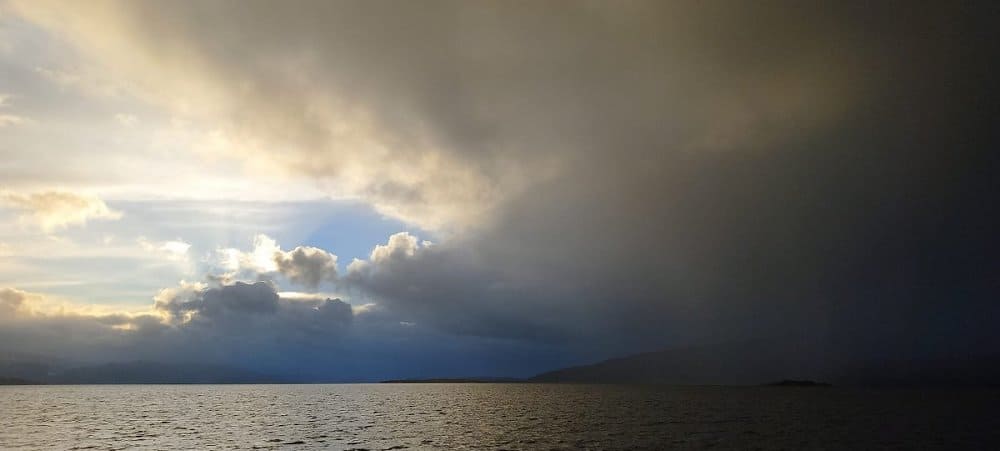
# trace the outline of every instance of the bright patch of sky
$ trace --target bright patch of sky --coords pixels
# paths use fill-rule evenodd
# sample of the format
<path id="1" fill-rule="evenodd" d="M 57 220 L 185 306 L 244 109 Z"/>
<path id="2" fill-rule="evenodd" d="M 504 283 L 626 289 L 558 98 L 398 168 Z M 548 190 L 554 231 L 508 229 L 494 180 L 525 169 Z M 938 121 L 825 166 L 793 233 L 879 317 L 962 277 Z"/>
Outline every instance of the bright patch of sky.
<path id="1" fill-rule="evenodd" d="M 201 280 L 204 265 L 219 248 L 251 249 L 256 235 L 265 234 L 287 249 L 302 245 L 318 247 L 339 254 L 342 267 L 355 258 L 366 258 L 373 247 L 397 231 L 419 231 L 380 214 L 364 203 L 349 199 L 332 199 L 310 180 L 250 167 L 254 163 L 221 156 L 223 146 L 232 145 L 217 131 L 179 118 L 134 96 L 120 80 L 108 79 L 109 71 L 83 58 L 66 42 L 5 12 L 0 4 L 0 115 L 6 118 L 0 132 L 0 189 L 16 200 L 35 193 L 76 193 L 105 201 L 109 211 L 121 217 L 83 217 L 56 227 L 33 223 L 31 213 L 0 204 L 0 286 L 14 286 L 55 295 L 87 304 L 106 304 L 124 307 L 147 307 L 158 290 L 185 280 Z"/>

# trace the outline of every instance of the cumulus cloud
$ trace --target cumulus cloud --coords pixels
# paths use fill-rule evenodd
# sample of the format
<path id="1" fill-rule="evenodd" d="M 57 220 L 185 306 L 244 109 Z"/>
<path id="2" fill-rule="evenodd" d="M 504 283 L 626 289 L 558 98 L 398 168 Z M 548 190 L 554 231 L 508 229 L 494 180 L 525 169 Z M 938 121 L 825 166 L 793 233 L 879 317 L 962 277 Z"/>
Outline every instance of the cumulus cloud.
<path id="1" fill-rule="evenodd" d="M 188 312 L 198 309 L 194 308 L 187 309 L 188 302 L 194 302 L 198 303 L 197 299 L 208 287 L 206 284 L 197 282 L 191 283 L 181 281 L 178 287 L 163 288 L 154 298 L 154 309 L 165 314 L 168 322 L 182 323 L 191 319 L 187 315 Z"/>
<path id="2" fill-rule="evenodd" d="M 278 271 L 292 281 L 314 289 L 323 281 L 334 282 L 337 278 L 337 256 L 319 248 L 304 246 L 299 246 L 287 252 L 275 252 L 274 259 Z"/>
<path id="3" fill-rule="evenodd" d="M 412 258 L 423 248 L 430 246 L 430 242 L 426 241 L 420 242 L 418 238 L 407 232 L 400 232 L 390 236 L 385 244 L 376 244 L 367 260 L 355 259 L 347 266 L 347 278 L 355 280 L 370 276 L 372 271 L 388 270 L 395 262 Z"/>
<path id="4" fill-rule="evenodd" d="M 2 190 L 0 194 L 0 206 L 20 211 L 22 221 L 33 223 L 47 231 L 51 231 L 76 225 L 83 225 L 92 220 L 116 220 L 121 218 L 122 213 L 108 207 L 103 200 L 94 196 L 82 195 L 68 192 L 52 191 L 28 194 L 21 194 Z"/>
<path id="5" fill-rule="evenodd" d="M 248 253 L 235 248 L 221 248 L 216 251 L 216 262 L 225 269 L 235 272 L 246 271 L 262 274 L 274 272 L 278 269 L 274 257 L 282 251 L 275 240 L 263 234 L 256 234 L 253 240 L 253 247 Z"/>
<path id="6" fill-rule="evenodd" d="M 213 263 L 227 272 L 214 277 L 225 280 L 265 278 L 280 274 L 293 283 L 298 284 L 310 289 L 316 289 L 322 283 L 336 281 L 338 276 L 336 255 L 319 248 L 308 246 L 299 246 L 284 252 L 275 240 L 263 234 L 259 234 L 254 237 L 252 250 L 246 252 L 233 248 L 222 248 L 216 250 Z"/>
<path id="7" fill-rule="evenodd" d="M 397 259 L 412 257 L 415 255 L 420 246 L 417 237 L 411 235 L 407 232 L 401 232 L 390 236 L 386 245 L 376 245 L 371 253 L 370 260 L 377 264 Z"/>
<path id="8" fill-rule="evenodd" d="M 0 316 L 12 316 L 18 314 L 27 310 L 27 303 L 28 293 L 19 290 L 8 288 L 2 288 L 0 291 L 0 311 L 3 315 Z"/>

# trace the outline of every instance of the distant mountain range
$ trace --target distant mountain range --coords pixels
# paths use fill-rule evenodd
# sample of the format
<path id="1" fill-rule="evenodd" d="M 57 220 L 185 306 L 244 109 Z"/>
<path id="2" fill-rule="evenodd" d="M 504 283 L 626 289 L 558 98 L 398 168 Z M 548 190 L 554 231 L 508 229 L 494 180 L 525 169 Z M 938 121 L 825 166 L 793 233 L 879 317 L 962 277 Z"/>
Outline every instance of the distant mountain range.
<path id="1" fill-rule="evenodd" d="M 880 361 L 868 364 L 849 364 L 808 354 L 809 345 L 794 342 L 768 343 L 758 341 L 673 349 L 636 354 L 590 364 L 553 370 L 525 379 L 486 377 L 406 379 L 383 381 L 387 383 L 462 383 L 479 382 L 502 383 L 527 382 L 550 383 L 596 383 L 706 385 L 743 385 L 816 386 L 825 384 L 872 386 L 1000 386 L 1000 356 L 994 355 L 915 361 L 902 360 Z M 201 364 L 173 364 L 142 361 L 83 366 L 51 365 L 37 361 L 0 360 L 0 385 L 35 383 L 46 384 L 216 384 L 293 382 L 229 366 Z"/>
<path id="2" fill-rule="evenodd" d="M 44 363 L 0 362 L 0 384 L 8 385 L 16 383 L 63 384 L 228 384 L 251 383 L 276 383 L 281 381 L 276 378 L 228 366 L 201 364 L 176 364 L 136 361 L 55 369 Z"/>
<path id="3" fill-rule="evenodd" d="M 33 385 L 38 383 L 36 382 L 27 380 L 19 378 L 7 377 L 0 377 L 0 385 Z"/>

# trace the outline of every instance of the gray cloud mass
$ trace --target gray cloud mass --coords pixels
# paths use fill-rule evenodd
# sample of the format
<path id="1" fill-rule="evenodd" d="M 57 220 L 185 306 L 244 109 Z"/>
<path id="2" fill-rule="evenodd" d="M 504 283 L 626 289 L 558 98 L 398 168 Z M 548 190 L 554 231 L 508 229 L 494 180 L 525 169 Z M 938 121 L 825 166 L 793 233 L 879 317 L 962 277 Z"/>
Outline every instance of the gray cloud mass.
<path id="1" fill-rule="evenodd" d="M 334 282 L 337 278 L 337 256 L 318 248 L 303 246 L 299 246 L 287 252 L 279 252 L 275 254 L 275 263 L 279 272 L 286 276 L 293 282 L 301 284 L 311 288 L 317 287 L 323 281 Z"/>

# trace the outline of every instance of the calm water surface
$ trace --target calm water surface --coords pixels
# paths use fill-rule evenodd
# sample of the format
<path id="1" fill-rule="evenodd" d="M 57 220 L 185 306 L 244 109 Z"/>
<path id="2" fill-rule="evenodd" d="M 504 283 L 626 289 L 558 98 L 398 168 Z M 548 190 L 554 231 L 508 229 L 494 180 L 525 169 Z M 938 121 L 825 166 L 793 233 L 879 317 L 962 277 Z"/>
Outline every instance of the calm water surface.
<path id="1" fill-rule="evenodd" d="M 482 384 L 359 385 L 285 385 L 62 386 L 0 387 L 0 449 L 452 449 L 1000 449 L 1000 390 L 864 390 L 832 388 L 597 386 L 578 385 Z"/>

